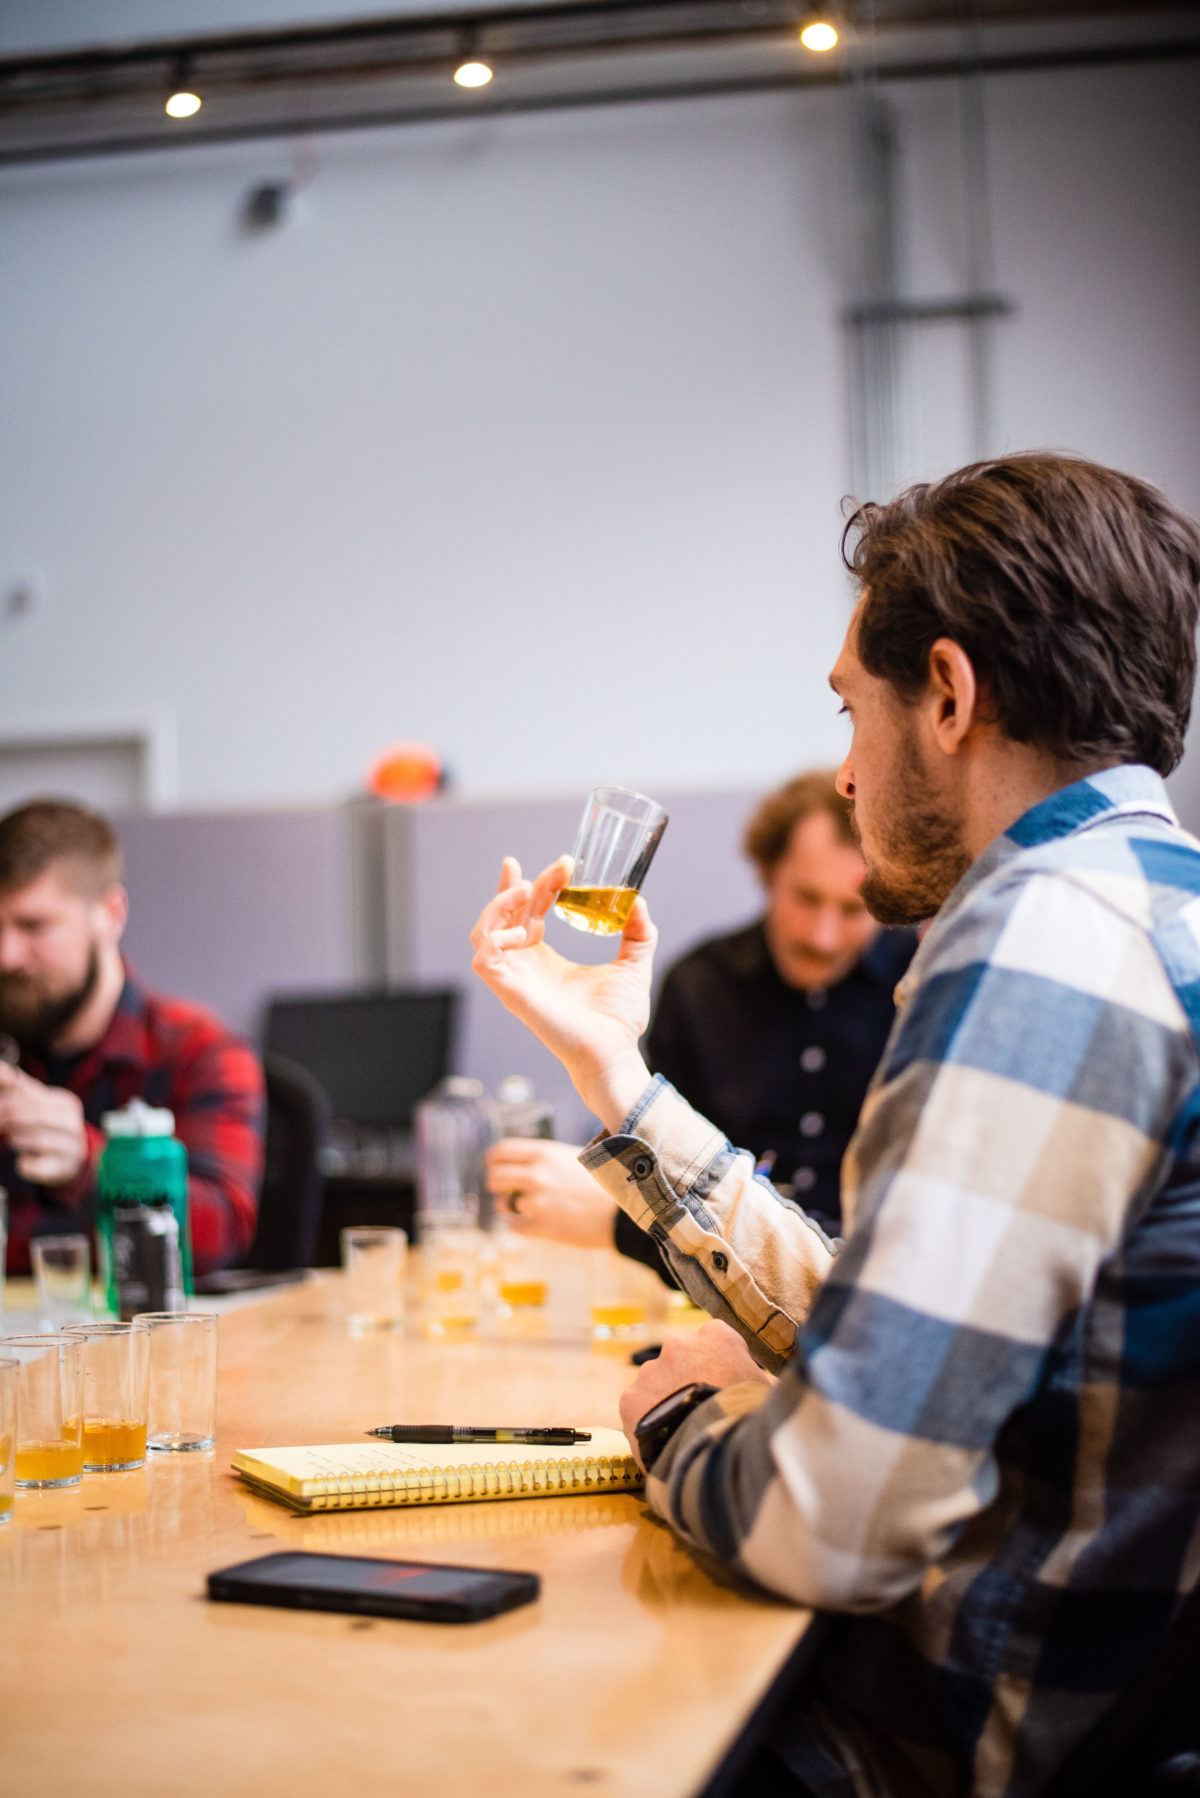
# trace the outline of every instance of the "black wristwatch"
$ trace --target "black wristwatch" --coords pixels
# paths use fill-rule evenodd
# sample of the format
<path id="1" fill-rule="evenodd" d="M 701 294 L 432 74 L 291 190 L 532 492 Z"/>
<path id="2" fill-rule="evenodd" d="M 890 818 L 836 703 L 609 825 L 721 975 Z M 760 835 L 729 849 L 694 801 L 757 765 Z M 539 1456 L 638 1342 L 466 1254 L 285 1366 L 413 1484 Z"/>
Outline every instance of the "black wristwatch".
<path id="1" fill-rule="evenodd" d="M 648 1471 L 661 1454 L 675 1432 L 691 1413 L 719 1390 L 716 1386 L 705 1383 L 692 1383 L 668 1395 L 644 1414 L 634 1432 L 640 1456 L 645 1467 Z"/>

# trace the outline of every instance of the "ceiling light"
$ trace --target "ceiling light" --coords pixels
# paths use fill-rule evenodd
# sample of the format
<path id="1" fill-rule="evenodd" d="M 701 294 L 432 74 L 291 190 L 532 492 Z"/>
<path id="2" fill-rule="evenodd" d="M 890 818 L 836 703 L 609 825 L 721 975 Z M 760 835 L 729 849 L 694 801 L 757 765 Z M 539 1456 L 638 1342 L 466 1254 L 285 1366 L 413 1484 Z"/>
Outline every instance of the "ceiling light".
<path id="1" fill-rule="evenodd" d="M 166 102 L 165 109 L 169 116 L 180 119 L 192 116 L 200 109 L 202 102 L 198 95 L 189 91 L 181 90 L 172 93 Z"/>
<path id="2" fill-rule="evenodd" d="M 801 32 L 801 41 L 806 48 L 815 52 L 826 52 L 833 49 L 838 41 L 838 32 L 832 24 L 824 20 L 817 19 L 806 25 Z"/>
<path id="3" fill-rule="evenodd" d="M 475 88 L 484 86 L 493 79 L 493 69 L 485 62 L 472 58 L 461 63 L 454 73 L 454 81 L 462 87 Z"/>

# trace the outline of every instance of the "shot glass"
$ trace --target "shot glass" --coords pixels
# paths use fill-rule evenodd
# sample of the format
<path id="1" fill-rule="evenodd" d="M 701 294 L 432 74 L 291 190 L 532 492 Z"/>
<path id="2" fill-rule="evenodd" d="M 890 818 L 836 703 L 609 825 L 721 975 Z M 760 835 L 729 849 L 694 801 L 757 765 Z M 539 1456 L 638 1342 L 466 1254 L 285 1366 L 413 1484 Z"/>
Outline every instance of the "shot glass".
<path id="1" fill-rule="evenodd" d="M 667 812 L 652 799 L 620 787 L 598 787 L 588 796 L 573 852 L 570 883 L 559 892 L 554 911 L 575 929 L 601 935 L 619 934 L 624 928 L 669 819 Z"/>
<path id="2" fill-rule="evenodd" d="M 83 1463 L 85 1472 L 109 1472 L 131 1470 L 144 1464 L 147 1450 L 149 1363 L 149 1330 L 143 1322 L 95 1322 L 72 1327 L 68 1332 L 82 1343 L 83 1401 Z"/>
<path id="3" fill-rule="evenodd" d="M 215 1439 L 217 1360 L 217 1316 L 213 1313 L 158 1312 L 137 1314 L 132 1322 L 148 1325 L 150 1367 L 148 1449 L 153 1452 L 191 1452 L 212 1449 Z"/>
<path id="4" fill-rule="evenodd" d="M 407 1242 L 403 1229 L 387 1226 L 359 1226 L 344 1228 L 340 1233 L 342 1262 L 346 1273 L 349 1298 L 350 1325 L 353 1331 L 395 1330 L 403 1328 Z"/>
<path id="5" fill-rule="evenodd" d="M 37 1287 L 40 1319 L 43 1328 L 50 1331 L 60 1331 L 92 1319 L 90 1275 L 91 1271 L 90 1240 L 85 1234 L 71 1234 L 33 1239 L 30 1245 L 31 1260 Z"/>
<path id="6" fill-rule="evenodd" d="M 590 1311 L 593 1337 L 600 1341 L 635 1337 L 644 1331 L 648 1318 L 647 1284 L 656 1277 L 641 1264 L 607 1249 L 590 1250 Z"/>
<path id="7" fill-rule="evenodd" d="M 479 1323 L 483 1306 L 482 1276 L 485 1241 L 485 1233 L 474 1224 L 441 1222 L 422 1231 L 421 1245 L 426 1330 L 436 1336 L 454 1336 L 474 1331 Z"/>
<path id="8" fill-rule="evenodd" d="M 0 1356 L 17 1360 L 17 1442 L 15 1458 L 15 1483 L 18 1490 L 72 1487 L 81 1483 L 83 1468 L 82 1427 L 82 1346 L 76 1336 L 63 1333 L 0 1338 Z"/>
<path id="9" fill-rule="evenodd" d="M 498 1299 L 502 1318 L 529 1314 L 545 1308 L 548 1300 L 549 1286 L 544 1245 L 535 1238 L 521 1236 L 504 1226 L 495 1232 L 498 1247 L 499 1267 Z"/>
<path id="10" fill-rule="evenodd" d="M 9 1521 L 14 1507 L 15 1481 L 15 1461 L 17 1442 L 17 1391 L 19 1375 L 19 1364 L 17 1359 L 0 1355 L 0 1523 Z"/>

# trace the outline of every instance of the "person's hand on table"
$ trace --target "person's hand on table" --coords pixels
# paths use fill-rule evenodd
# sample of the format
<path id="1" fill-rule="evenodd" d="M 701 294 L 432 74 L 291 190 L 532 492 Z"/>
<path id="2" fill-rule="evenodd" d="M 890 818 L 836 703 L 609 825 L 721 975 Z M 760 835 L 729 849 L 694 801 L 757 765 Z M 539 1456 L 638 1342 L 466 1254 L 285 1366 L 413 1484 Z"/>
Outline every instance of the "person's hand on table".
<path id="1" fill-rule="evenodd" d="M 710 1320 L 685 1338 L 667 1341 L 658 1357 L 644 1363 L 620 1400 L 620 1419 L 635 1457 L 639 1460 L 635 1431 L 643 1416 L 660 1401 L 692 1383 L 705 1383 L 721 1388 L 751 1380 L 774 1385 L 774 1377 L 756 1365 L 738 1332 L 719 1320 Z"/>
<path id="2" fill-rule="evenodd" d="M 6 1139 L 14 1152 L 18 1175 L 31 1182 L 51 1186 L 65 1185 L 76 1177 L 86 1162 L 88 1148 L 82 1101 L 69 1090 L 47 1086 L 16 1068 L 0 1063 L 0 1138 Z"/>
<path id="3" fill-rule="evenodd" d="M 484 909 L 472 933 L 474 971 L 563 1063 L 585 1103 L 609 1130 L 616 1129 L 651 1079 L 636 1044 L 648 1024 L 652 962 L 657 935 L 643 900 L 637 900 L 621 938 L 617 959 L 594 967 L 570 962 L 544 942 L 545 917 L 571 873 L 571 858 L 562 857 L 530 882 L 522 877 L 519 864 L 511 857 L 504 860 L 498 893 Z"/>
<path id="4" fill-rule="evenodd" d="M 507 1138 L 487 1151 L 487 1184 L 515 1232 L 587 1248 L 612 1247 L 616 1203 L 578 1162 L 579 1148 L 569 1144 L 533 1138 Z"/>

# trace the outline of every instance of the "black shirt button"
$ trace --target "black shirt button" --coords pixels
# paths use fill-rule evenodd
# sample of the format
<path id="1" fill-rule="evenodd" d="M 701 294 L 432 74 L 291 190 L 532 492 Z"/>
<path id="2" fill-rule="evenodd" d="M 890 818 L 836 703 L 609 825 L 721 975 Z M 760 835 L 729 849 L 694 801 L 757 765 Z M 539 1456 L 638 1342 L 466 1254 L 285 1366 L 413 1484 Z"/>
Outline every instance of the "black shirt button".
<path id="1" fill-rule="evenodd" d="M 712 1266 L 718 1271 L 723 1272 L 727 1270 L 728 1264 L 728 1260 L 727 1256 L 720 1252 L 714 1252 L 712 1259 Z"/>
<path id="2" fill-rule="evenodd" d="M 803 1071 L 810 1073 L 820 1072 L 824 1067 L 826 1062 L 826 1054 L 824 1049 L 815 1044 L 804 1049 L 800 1057 L 800 1065 Z"/>
<path id="3" fill-rule="evenodd" d="M 820 1011 L 826 1007 L 828 995 L 825 989 L 816 988 L 807 990 L 805 997 L 807 1006 L 811 1011 Z"/>
<path id="4" fill-rule="evenodd" d="M 639 1156 L 632 1164 L 631 1171 L 635 1179 L 640 1180 L 648 1178 L 653 1170 L 653 1163 L 645 1156 Z"/>
<path id="5" fill-rule="evenodd" d="M 810 1192 L 816 1184 L 817 1178 L 816 1172 L 812 1167 L 804 1166 L 796 1169 L 793 1174 L 792 1185 L 797 1192 Z"/>
<path id="6" fill-rule="evenodd" d="M 821 1113 L 815 1111 L 805 1112 L 799 1121 L 799 1128 L 802 1135 L 808 1138 L 815 1138 L 823 1133 L 825 1126 L 825 1119 Z"/>

